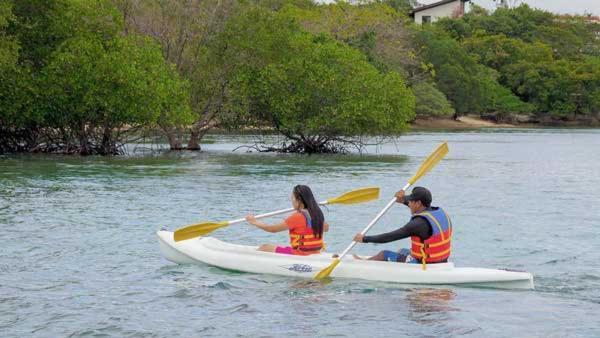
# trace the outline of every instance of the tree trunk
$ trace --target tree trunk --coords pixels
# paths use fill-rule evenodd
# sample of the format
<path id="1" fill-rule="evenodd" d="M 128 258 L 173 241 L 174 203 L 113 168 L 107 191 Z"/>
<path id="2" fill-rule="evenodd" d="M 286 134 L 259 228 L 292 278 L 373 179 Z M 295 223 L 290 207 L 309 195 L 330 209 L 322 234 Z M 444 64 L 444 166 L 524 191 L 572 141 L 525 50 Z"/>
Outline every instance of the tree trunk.
<path id="1" fill-rule="evenodd" d="M 183 150 L 183 137 L 181 128 L 174 127 L 176 128 L 163 127 L 162 129 L 166 136 L 169 142 L 170 148 L 170 150 Z"/>
<path id="2" fill-rule="evenodd" d="M 79 154 L 83 156 L 86 156 L 91 154 L 90 148 L 89 141 L 87 136 L 85 123 L 81 122 L 79 127 L 79 131 L 78 135 L 80 146 L 79 150 Z"/>
<path id="3" fill-rule="evenodd" d="M 201 138 L 200 134 L 198 132 L 192 131 L 188 142 L 187 149 L 191 151 L 200 151 L 201 149 L 199 142 L 200 142 Z"/>
<path id="4" fill-rule="evenodd" d="M 114 147 L 114 141 L 112 138 L 112 129 L 109 123 L 107 121 L 104 125 L 104 127 L 100 150 L 102 155 L 114 155 L 115 153 L 113 150 L 117 147 Z"/>
<path id="5" fill-rule="evenodd" d="M 203 128 L 195 129 L 197 128 L 192 128 L 190 138 L 188 142 L 187 149 L 193 151 L 201 151 L 200 142 L 209 129 L 207 128 Z"/>
<path id="6" fill-rule="evenodd" d="M 226 86 L 226 82 L 221 84 L 219 96 L 216 103 L 213 108 L 212 99 L 209 99 L 205 106 L 202 114 L 202 118 L 194 123 L 191 128 L 191 132 L 187 147 L 188 150 L 197 151 L 202 150 L 199 143 L 204 136 L 208 131 L 210 129 L 210 125 L 221 108 L 223 100 L 224 93 Z"/>

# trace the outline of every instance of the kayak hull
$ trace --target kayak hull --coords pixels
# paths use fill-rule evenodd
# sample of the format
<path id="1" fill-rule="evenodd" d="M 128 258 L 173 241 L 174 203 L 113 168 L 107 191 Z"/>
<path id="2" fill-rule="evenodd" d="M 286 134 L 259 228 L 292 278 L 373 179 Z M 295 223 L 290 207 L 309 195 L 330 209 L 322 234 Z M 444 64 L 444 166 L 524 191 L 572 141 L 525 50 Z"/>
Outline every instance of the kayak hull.
<path id="1" fill-rule="evenodd" d="M 163 230 L 157 232 L 161 252 L 166 259 L 178 264 L 195 264 L 202 263 L 226 269 L 261 274 L 270 274 L 308 278 L 312 278 L 322 269 L 331 264 L 332 260 L 332 253 L 324 253 L 307 256 L 286 255 L 258 251 L 256 246 L 239 245 L 223 242 L 213 237 L 203 237 L 177 242 L 173 241 L 173 232 Z M 427 265 L 427 269 L 423 271 L 420 264 L 406 264 L 375 261 L 357 260 L 349 258 L 342 261 L 331 274 L 331 278 L 350 278 L 418 285 L 457 285 L 513 289 L 534 289 L 533 275 L 525 272 L 481 268 L 455 267 L 453 262 Z"/>

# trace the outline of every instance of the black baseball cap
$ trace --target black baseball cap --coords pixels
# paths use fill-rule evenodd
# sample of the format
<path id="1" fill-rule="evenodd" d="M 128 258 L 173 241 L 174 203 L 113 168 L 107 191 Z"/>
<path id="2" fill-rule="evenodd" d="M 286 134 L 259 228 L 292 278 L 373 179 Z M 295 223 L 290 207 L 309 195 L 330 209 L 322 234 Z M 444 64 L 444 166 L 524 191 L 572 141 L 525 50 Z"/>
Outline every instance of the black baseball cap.
<path id="1" fill-rule="evenodd" d="M 430 206 L 432 201 L 432 197 L 431 192 L 427 189 L 423 187 L 414 187 L 410 195 L 405 195 L 404 197 L 404 201 L 406 205 L 409 201 L 421 201 L 421 202 L 424 206 L 428 207 Z"/>

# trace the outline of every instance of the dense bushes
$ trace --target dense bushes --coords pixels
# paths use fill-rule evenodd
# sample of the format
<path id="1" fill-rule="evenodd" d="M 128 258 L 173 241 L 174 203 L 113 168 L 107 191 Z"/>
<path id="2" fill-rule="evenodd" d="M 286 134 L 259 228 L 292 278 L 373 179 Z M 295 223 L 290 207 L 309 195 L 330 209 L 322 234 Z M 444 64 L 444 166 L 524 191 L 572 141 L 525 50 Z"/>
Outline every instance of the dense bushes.
<path id="1" fill-rule="evenodd" d="M 286 137 L 284 143 L 270 149 L 312 153 L 344 150 L 347 145 L 361 146 L 362 136 L 399 134 L 415 118 L 478 114 L 498 120 L 509 120 L 526 113 L 544 121 L 597 119 L 600 109 L 600 26 L 580 16 L 559 16 L 522 5 L 515 9 L 500 9 L 492 13 L 478 6 L 462 18 L 444 19 L 433 25 L 416 26 L 406 14 L 410 0 L 386 0 L 353 4 L 342 2 L 325 5 L 308 0 L 166 0 L 158 2 L 134 0 L 5 0 L 0 3 L 0 153 L 36 151 L 88 154 L 116 154 L 144 130 L 161 131 L 174 149 L 199 149 L 200 140 L 209 129 L 218 126 L 235 130 L 249 128 L 275 131 Z"/>

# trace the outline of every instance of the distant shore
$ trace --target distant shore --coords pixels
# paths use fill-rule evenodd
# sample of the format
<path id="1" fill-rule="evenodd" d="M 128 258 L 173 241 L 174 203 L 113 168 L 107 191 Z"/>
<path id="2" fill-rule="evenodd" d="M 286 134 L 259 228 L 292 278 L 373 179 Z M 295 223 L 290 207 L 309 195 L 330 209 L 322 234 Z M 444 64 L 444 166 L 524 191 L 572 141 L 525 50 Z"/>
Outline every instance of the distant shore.
<path id="1" fill-rule="evenodd" d="M 412 127 L 418 129 L 468 129 L 491 128 L 513 128 L 518 127 L 518 125 L 510 124 L 500 124 L 474 117 L 461 116 L 457 120 L 450 118 L 417 119 L 412 123 Z"/>
<path id="2" fill-rule="evenodd" d="M 600 123 L 597 121 L 575 121 L 544 123 L 517 123 L 513 124 L 505 123 L 498 123 L 480 118 L 476 116 L 462 116 L 457 119 L 447 118 L 435 118 L 423 119 L 419 118 L 412 122 L 411 125 L 413 129 L 427 129 L 434 130 L 439 129 L 443 130 L 452 129 L 456 130 L 467 129 L 496 128 L 534 128 L 557 127 L 583 127 L 596 128 L 600 127 Z"/>

